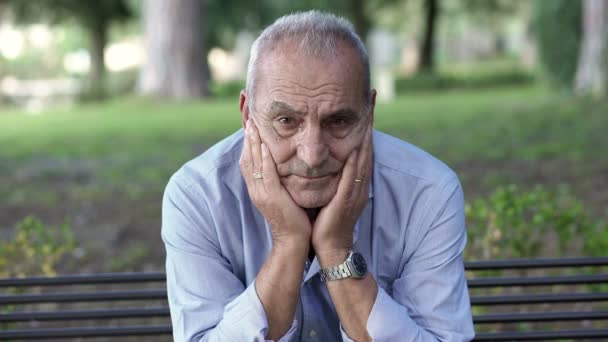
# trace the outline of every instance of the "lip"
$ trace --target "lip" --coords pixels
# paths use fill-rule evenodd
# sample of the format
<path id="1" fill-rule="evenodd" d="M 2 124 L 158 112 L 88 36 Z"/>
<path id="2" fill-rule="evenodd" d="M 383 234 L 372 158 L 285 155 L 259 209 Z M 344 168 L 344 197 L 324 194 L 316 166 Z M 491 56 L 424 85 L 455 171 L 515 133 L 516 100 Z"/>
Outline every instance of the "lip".
<path id="1" fill-rule="evenodd" d="M 296 175 L 292 175 L 298 178 L 311 181 L 320 180 L 330 177 L 332 175 L 327 175 L 314 177 L 302 176 Z"/>

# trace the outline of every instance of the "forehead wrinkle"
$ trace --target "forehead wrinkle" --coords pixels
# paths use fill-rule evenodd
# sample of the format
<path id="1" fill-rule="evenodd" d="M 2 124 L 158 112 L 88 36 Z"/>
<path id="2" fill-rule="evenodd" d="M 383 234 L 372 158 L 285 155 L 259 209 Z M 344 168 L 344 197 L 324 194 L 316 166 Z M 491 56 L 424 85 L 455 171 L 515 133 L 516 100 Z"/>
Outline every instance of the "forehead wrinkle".
<path id="1" fill-rule="evenodd" d="M 336 114 L 353 114 L 358 117 L 362 115 L 357 109 L 356 104 L 351 103 L 343 96 L 332 96 L 328 94 L 318 94 L 314 96 L 310 96 L 288 92 L 283 89 L 271 93 L 276 96 L 269 96 L 269 104 L 266 111 L 266 115 L 273 116 L 279 114 L 288 114 L 304 116 L 315 113 L 321 118 L 329 117 Z M 309 102 L 314 99 L 313 103 Z M 307 99 L 302 99 L 303 96 Z"/>
<path id="2" fill-rule="evenodd" d="M 275 100 L 273 100 L 268 110 L 269 114 L 282 113 L 287 114 L 300 115 L 304 115 L 305 113 L 301 111 L 297 110 L 286 103 L 281 101 Z"/>
<path id="3" fill-rule="evenodd" d="M 343 87 L 333 82 L 326 81 L 318 85 L 311 86 L 307 86 L 296 80 L 285 78 L 278 78 L 270 77 L 266 81 L 270 93 L 287 88 L 292 90 L 287 90 L 284 92 L 292 93 L 293 95 L 314 96 L 320 95 L 324 93 L 329 94 L 333 94 L 343 92 Z M 302 92 L 310 92 L 314 94 L 302 94 Z"/>

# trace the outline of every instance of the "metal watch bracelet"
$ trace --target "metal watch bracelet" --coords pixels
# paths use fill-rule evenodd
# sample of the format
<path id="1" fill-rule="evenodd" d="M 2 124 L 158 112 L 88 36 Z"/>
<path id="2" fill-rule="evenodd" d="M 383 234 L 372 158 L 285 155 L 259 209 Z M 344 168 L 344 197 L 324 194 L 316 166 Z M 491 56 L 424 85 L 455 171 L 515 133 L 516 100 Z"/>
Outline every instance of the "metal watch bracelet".
<path id="1" fill-rule="evenodd" d="M 352 274 L 345 263 L 344 263 L 324 269 L 321 269 L 320 272 L 321 282 L 325 282 L 329 280 L 336 280 L 351 277 Z"/>

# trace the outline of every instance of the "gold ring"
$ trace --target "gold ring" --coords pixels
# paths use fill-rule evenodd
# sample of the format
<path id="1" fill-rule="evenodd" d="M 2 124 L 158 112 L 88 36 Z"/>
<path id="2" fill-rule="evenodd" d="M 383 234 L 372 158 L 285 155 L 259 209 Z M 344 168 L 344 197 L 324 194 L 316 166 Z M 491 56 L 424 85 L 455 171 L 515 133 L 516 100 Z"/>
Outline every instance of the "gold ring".
<path id="1" fill-rule="evenodd" d="M 252 174 L 254 179 L 263 179 L 263 174 L 260 172 L 253 172 L 253 174 Z"/>
<path id="2" fill-rule="evenodd" d="M 355 180 L 353 181 L 358 183 L 364 181 L 361 179 L 353 179 Z"/>

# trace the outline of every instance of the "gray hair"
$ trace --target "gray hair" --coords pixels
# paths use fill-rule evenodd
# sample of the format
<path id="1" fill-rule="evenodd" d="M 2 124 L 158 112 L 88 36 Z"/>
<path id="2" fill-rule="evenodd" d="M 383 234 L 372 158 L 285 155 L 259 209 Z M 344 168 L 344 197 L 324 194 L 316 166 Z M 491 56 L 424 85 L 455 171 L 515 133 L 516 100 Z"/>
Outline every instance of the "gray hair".
<path id="1" fill-rule="evenodd" d="M 355 31 L 352 24 L 344 18 L 314 10 L 295 13 L 278 18 L 273 24 L 266 28 L 254 42 L 251 48 L 247 71 L 246 90 L 249 96 L 249 107 L 252 112 L 258 64 L 260 64 L 260 56 L 287 40 L 295 42 L 297 51 L 310 57 L 327 57 L 336 55 L 338 47 L 337 42 L 345 43 L 356 50 L 363 68 L 364 94 L 364 102 L 367 107 L 370 102 L 370 71 L 368 54 L 363 43 Z"/>

